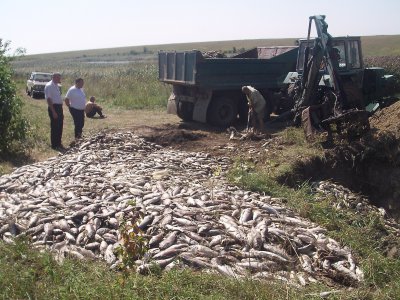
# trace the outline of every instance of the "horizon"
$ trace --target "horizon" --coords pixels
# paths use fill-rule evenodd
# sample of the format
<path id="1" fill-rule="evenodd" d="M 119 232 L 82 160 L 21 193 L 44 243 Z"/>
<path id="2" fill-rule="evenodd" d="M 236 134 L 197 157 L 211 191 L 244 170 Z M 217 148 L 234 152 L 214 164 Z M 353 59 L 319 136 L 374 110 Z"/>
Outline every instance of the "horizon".
<path id="1" fill-rule="evenodd" d="M 80 52 L 90 51 L 109 50 L 116 49 L 148 47 L 167 46 L 179 45 L 192 44 L 202 44 L 202 43 L 206 44 L 224 42 L 234 42 L 249 41 L 264 40 L 262 41 L 269 40 L 294 40 L 301 39 L 304 37 L 296 38 L 276 38 L 254 39 L 229 40 L 209 41 L 204 41 L 182 42 L 178 43 L 160 44 L 133 45 L 127 46 L 114 47 L 104 48 L 100 48 L 84 49 L 64 51 L 54 52 L 47 52 L 41 53 L 29 54 L 23 55 L 26 56 L 44 55 L 57 54 L 67 53 Z M 383 36 L 381 37 L 392 36 L 400 36 L 400 34 L 383 34 L 381 35 L 368 35 L 360 36 L 361 38 L 366 37 L 376 37 Z"/>

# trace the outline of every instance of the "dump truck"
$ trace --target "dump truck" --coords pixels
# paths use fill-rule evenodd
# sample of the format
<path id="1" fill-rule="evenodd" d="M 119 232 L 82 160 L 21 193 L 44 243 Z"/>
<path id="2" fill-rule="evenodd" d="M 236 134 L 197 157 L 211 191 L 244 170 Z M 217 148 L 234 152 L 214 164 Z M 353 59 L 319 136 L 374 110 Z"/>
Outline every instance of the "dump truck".
<path id="1" fill-rule="evenodd" d="M 258 47 L 229 58 L 207 58 L 198 50 L 187 51 L 162 51 L 158 52 L 159 70 L 159 81 L 172 85 L 173 89 L 168 101 L 168 112 L 177 114 L 182 119 L 186 121 L 196 121 L 210 124 L 221 127 L 227 127 L 238 119 L 247 120 L 248 107 L 246 98 L 241 90 L 242 86 L 250 85 L 259 90 L 265 99 L 271 99 L 273 94 L 281 90 L 284 85 L 284 80 L 289 72 L 296 71 L 298 46 L 277 46 L 275 47 Z M 267 106 L 267 117 L 273 108 L 272 104 Z"/>

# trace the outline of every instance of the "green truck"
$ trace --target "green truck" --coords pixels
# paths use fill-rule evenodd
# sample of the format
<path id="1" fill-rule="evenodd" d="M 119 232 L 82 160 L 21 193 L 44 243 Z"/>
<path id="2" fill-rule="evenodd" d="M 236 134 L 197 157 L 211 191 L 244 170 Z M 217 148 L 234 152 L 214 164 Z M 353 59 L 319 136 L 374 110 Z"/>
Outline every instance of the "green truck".
<path id="1" fill-rule="evenodd" d="M 273 94 L 280 91 L 285 85 L 284 80 L 289 72 L 296 71 L 298 46 L 278 46 L 276 47 L 259 47 L 229 58 L 205 58 L 200 51 L 165 52 L 161 50 L 158 54 L 159 62 L 159 81 L 173 85 L 173 91 L 168 101 L 168 112 L 177 114 L 182 119 L 186 121 L 196 121 L 210 124 L 221 127 L 229 126 L 239 118 L 246 120 L 248 110 L 246 97 L 240 89 L 245 85 L 251 85 L 260 91 L 266 99 L 270 99 Z M 272 109 L 272 105 L 268 105 L 269 113 Z"/>

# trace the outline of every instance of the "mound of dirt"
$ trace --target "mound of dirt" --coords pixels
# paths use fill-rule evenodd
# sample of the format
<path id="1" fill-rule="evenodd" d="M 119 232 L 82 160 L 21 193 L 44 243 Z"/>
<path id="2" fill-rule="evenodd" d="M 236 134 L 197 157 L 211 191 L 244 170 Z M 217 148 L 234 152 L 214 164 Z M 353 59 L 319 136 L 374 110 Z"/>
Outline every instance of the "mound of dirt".
<path id="1" fill-rule="evenodd" d="M 191 132 L 187 130 L 166 130 L 161 134 L 163 135 L 155 134 L 151 135 L 146 138 L 149 141 L 158 144 L 162 146 L 167 146 L 186 142 L 190 141 L 194 141 L 204 136 L 203 134 L 199 133 Z"/>
<path id="2" fill-rule="evenodd" d="M 370 123 L 372 128 L 374 128 L 379 131 L 386 131 L 390 132 L 396 136 L 396 137 L 400 138 L 400 101 L 397 102 L 379 111 L 373 115 L 370 119 Z"/>

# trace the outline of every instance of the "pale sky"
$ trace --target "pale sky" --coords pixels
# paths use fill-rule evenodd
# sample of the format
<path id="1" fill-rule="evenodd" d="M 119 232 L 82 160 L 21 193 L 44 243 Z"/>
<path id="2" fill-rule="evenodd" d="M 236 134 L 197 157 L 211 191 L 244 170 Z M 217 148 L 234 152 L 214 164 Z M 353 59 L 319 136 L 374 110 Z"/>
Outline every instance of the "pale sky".
<path id="1" fill-rule="evenodd" d="M 230 40 L 282 38 L 298 38 L 306 36 L 309 16 L 324 13 L 329 27 L 328 31 L 332 36 L 355 35 L 387 35 L 400 34 L 400 0 L 275 0 L 200 0 L 196 1 L 172 0 L 76 0 L 60 1 L 38 0 L 0 0 L 0 39 L 9 40 L 13 49 L 20 47 L 26 48 L 28 54 L 33 54 L 116 47 Z"/>

